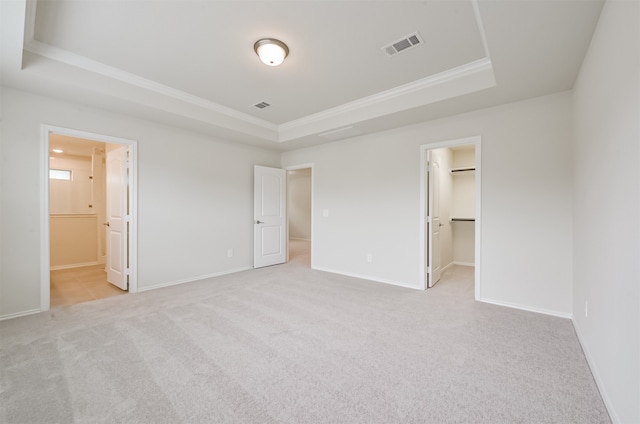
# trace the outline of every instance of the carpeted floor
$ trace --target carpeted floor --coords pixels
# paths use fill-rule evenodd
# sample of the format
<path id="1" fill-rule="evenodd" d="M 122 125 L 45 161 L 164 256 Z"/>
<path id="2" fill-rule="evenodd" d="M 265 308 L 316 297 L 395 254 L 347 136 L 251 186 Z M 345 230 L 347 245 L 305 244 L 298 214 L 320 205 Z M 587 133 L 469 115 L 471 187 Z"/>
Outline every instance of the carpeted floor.
<path id="1" fill-rule="evenodd" d="M 0 322 L 0 423 L 512 423 L 610 423 L 570 321 L 473 301 L 473 269 L 452 266 L 435 288 L 423 292 L 310 270 L 306 243 L 295 242 L 290 263 L 147 292 L 110 298 L 52 310 L 46 313 Z"/>

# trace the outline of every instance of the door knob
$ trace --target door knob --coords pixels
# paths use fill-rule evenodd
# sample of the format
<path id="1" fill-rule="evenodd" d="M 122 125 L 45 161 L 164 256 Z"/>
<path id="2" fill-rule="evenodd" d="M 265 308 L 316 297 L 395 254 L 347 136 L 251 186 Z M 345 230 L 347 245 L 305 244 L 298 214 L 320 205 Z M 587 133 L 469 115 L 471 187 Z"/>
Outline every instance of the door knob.
<path id="1" fill-rule="evenodd" d="M 110 227 L 110 226 L 109 222 L 106 222 L 102 225 L 109 227 Z"/>
<path id="2" fill-rule="evenodd" d="M 265 222 L 259 220 L 258 220 L 257 219 L 256 224 L 261 224 Z"/>

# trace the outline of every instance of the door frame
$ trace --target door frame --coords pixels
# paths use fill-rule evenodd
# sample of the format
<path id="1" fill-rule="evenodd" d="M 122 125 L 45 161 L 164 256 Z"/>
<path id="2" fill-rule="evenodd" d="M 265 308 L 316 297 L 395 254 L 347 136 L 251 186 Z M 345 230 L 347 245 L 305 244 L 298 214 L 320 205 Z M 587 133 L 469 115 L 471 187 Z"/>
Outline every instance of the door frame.
<path id="1" fill-rule="evenodd" d="M 285 172 L 303 169 L 311 169 L 311 191 L 310 195 L 311 201 L 311 215 L 310 219 L 311 223 L 310 260 L 310 268 L 315 270 L 314 263 L 314 249 L 313 245 L 315 241 L 314 232 L 314 163 L 303 163 L 305 164 L 292 165 L 284 168 Z M 286 242 L 287 256 L 287 262 L 289 262 L 289 215 L 287 211 L 287 238 Z M 288 173 L 287 175 L 287 197 L 288 195 Z M 287 198 L 287 206 L 288 204 L 288 196 Z"/>
<path id="2" fill-rule="evenodd" d="M 420 232 L 420 268 L 419 272 L 421 289 L 426 289 L 426 269 L 427 265 L 426 260 L 427 242 L 426 231 L 427 209 L 427 186 L 426 186 L 428 166 L 427 161 L 427 151 L 432 150 L 468 145 L 474 145 L 475 149 L 475 229 L 474 264 L 475 268 L 474 283 L 474 292 L 475 300 L 479 300 L 481 296 L 481 195 L 481 148 L 482 140 L 481 135 L 463 138 L 422 145 L 420 147 L 420 220 L 419 226 Z"/>
<path id="3" fill-rule="evenodd" d="M 118 137 L 49 125 L 41 124 L 40 168 L 41 172 L 40 179 L 40 292 L 40 311 L 46 311 L 50 309 L 50 220 L 49 193 L 50 146 L 49 139 L 51 134 L 55 134 L 113 144 L 120 144 L 129 147 L 129 193 L 128 193 L 131 217 L 129 239 L 129 292 L 134 293 L 138 291 L 137 268 L 138 236 L 137 227 L 138 223 L 137 184 L 137 141 Z"/>
<path id="4" fill-rule="evenodd" d="M 442 217 L 438 210 L 438 227 L 437 231 L 438 245 L 436 249 L 434 246 L 435 237 L 434 212 L 436 200 L 440 205 L 440 174 L 441 170 L 438 162 L 434 160 L 436 149 L 429 149 L 425 151 L 427 163 L 427 173 L 426 190 L 427 190 L 425 203 L 427 219 L 431 222 L 426 222 L 425 236 L 426 242 L 425 260 L 427 261 L 426 265 L 425 284 L 425 288 L 432 288 L 440 279 L 442 273 L 441 260 L 442 256 L 440 238 L 441 237 Z M 439 258 L 437 269 L 438 275 L 436 280 L 436 269 L 434 269 L 433 259 L 437 256 L 433 253 L 437 250 Z M 436 182 L 435 174 L 431 175 L 436 167 L 438 178 Z M 431 273 L 428 272 L 431 267 Z"/>

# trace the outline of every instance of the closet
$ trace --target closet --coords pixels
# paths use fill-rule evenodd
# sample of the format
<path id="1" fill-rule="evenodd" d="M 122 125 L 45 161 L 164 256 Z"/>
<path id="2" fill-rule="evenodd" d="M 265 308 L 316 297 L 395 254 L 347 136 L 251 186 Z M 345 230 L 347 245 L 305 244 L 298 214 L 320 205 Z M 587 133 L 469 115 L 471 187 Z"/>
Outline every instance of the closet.
<path id="1" fill-rule="evenodd" d="M 452 166 L 449 171 L 452 178 L 451 191 L 451 214 L 450 219 L 452 242 L 452 264 L 473 266 L 475 259 L 475 152 L 474 145 L 452 148 Z"/>
<path id="2" fill-rule="evenodd" d="M 475 210 L 476 206 L 475 159 L 475 145 L 465 145 L 431 150 L 428 154 L 429 169 L 427 180 L 428 191 L 432 189 L 432 193 L 427 193 L 428 203 L 427 212 L 431 220 L 427 232 L 427 283 L 430 288 L 439 281 L 442 272 L 453 265 L 475 266 Z"/>

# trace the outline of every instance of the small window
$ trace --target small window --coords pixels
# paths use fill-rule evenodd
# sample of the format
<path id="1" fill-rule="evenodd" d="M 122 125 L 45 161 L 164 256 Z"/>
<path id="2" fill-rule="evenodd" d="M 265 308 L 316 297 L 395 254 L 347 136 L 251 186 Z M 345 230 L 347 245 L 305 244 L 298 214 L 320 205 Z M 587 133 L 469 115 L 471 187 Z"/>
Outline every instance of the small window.
<path id="1" fill-rule="evenodd" d="M 51 169 L 49 171 L 49 175 L 50 179 L 71 181 L 71 170 Z"/>

